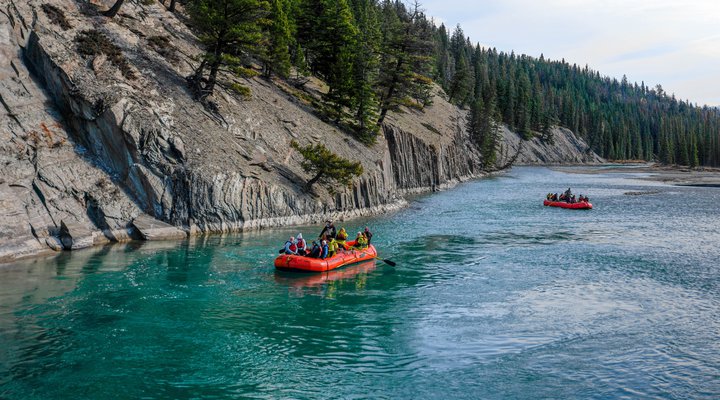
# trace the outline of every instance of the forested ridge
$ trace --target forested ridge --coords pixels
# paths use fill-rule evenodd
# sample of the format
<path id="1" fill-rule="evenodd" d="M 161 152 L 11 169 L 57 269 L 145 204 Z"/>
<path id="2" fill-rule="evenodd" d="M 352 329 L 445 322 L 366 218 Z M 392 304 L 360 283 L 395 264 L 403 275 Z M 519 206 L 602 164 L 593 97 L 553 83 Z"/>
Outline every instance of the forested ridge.
<path id="1" fill-rule="evenodd" d="M 301 87 L 311 75 L 320 78 L 327 86 L 315 108 L 326 118 L 344 126 L 366 144 L 374 141 L 388 112 L 404 106 L 421 110 L 432 102 L 434 82 L 441 86 L 450 102 L 470 110 L 467 125 L 472 139 L 481 150 L 487 165 L 493 165 L 498 142 L 497 123 L 503 122 L 527 139 L 536 136 L 552 143 L 551 125 L 567 127 L 585 139 L 598 154 L 612 160 L 651 160 L 694 167 L 720 165 L 720 112 L 717 108 L 701 107 L 667 94 L 659 84 L 653 88 L 599 75 L 598 71 L 566 62 L 500 52 L 473 44 L 459 25 L 451 32 L 443 25 L 437 26 L 417 2 L 410 3 L 394 0 L 185 0 L 186 9 L 207 50 L 190 82 L 198 99 L 204 102 L 212 92 L 221 69 L 247 76 L 255 73 L 249 66 L 259 59 L 264 77 L 278 77 Z M 236 85 L 235 90 L 243 94 L 244 89 Z"/>

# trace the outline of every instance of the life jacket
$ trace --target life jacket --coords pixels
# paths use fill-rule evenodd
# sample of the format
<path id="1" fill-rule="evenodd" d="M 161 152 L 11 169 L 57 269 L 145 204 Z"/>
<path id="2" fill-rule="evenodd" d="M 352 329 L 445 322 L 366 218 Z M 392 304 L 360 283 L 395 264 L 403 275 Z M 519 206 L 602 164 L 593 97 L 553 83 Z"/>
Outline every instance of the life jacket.
<path id="1" fill-rule="evenodd" d="M 304 239 L 301 239 L 297 241 L 297 249 L 304 250 L 308 249 L 306 243 Z"/>
<path id="2" fill-rule="evenodd" d="M 292 252 L 297 252 L 298 248 L 297 245 L 289 241 L 286 242 L 286 247 L 289 242 L 290 246 L 289 244 L 289 250 Z"/>

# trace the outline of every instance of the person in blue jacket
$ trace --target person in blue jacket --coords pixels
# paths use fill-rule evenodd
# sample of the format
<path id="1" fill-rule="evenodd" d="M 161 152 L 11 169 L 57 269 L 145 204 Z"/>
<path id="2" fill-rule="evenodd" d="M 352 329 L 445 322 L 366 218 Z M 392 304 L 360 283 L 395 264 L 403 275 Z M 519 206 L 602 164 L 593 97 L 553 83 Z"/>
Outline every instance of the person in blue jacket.
<path id="1" fill-rule="evenodd" d="M 327 240 L 323 240 L 322 242 L 321 249 L 321 253 L 320 258 L 323 259 L 327 258 L 329 250 L 329 248 Z"/>
<path id="2" fill-rule="evenodd" d="M 290 239 L 285 243 L 284 252 L 287 255 L 297 255 L 298 253 L 297 243 L 295 238 L 294 237 L 290 237 Z"/>

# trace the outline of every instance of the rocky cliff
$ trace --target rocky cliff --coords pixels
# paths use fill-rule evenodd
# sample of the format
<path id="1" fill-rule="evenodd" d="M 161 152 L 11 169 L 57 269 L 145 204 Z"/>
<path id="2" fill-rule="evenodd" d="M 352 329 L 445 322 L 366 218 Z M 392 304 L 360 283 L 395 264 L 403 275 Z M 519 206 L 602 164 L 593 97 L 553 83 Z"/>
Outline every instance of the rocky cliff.
<path id="1" fill-rule="evenodd" d="M 402 206 L 404 193 L 433 190 L 482 175 L 480 156 L 465 133 L 465 113 L 438 97 L 426 111 L 406 110 L 390 115 L 377 145 L 364 146 L 338 128 L 319 119 L 307 103 L 282 82 L 224 76 L 224 82 L 240 82 L 253 92 L 247 99 L 226 88 L 220 88 L 214 98 L 220 112 L 210 113 L 192 99 L 184 83 L 201 51 L 191 31 L 159 3 L 126 2 L 120 15 L 111 20 L 97 14 L 113 1 L 55 0 L 0 0 L 0 260 L 5 261 L 48 251 L 79 248 L 115 241 L 177 237 L 203 232 L 221 232 L 317 221 L 327 217 L 351 217 L 380 212 Z M 322 141 L 336 154 L 362 162 L 365 172 L 351 188 L 332 193 L 323 188 L 308 193 L 303 185 L 308 178 L 300 167 L 300 156 L 288 146 L 292 139 L 305 143 Z M 522 146 L 520 161 L 528 163 L 588 162 L 597 160 L 570 131 L 559 130 L 555 146 L 539 142 Z M 504 130 L 507 149 L 519 146 L 517 135 Z"/>

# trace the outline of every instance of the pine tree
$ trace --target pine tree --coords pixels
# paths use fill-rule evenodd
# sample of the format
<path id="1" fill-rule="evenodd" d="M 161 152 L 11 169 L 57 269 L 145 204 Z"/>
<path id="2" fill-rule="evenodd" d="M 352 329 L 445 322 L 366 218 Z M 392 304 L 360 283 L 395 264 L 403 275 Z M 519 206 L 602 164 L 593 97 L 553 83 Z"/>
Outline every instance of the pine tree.
<path id="1" fill-rule="evenodd" d="M 305 56 L 305 52 L 300 44 L 296 44 L 296 46 L 292 56 L 292 64 L 295 68 L 296 72 L 295 80 L 301 84 L 307 83 L 301 78 L 306 77 L 310 74 L 309 67 Z"/>
<path id="2" fill-rule="evenodd" d="M 436 49 L 435 47 L 435 70 L 433 74 L 435 81 L 442 86 L 444 90 L 449 91 L 449 85 L 451 80 L 452 74 L 451 66 L 452 62 L 449 50 L 449 38 L 447 30 L 444 24 L 442 23 L 435 34 Z"/>
<path id="3" fill-rule="evenodd" d="M 307 183 L 305 187 L 310 188 L 316 183 L 332 184 L 333 182 L 337 182 L 347 187 L 352 186 L 352 179 L 363 174 L 363 168 L 360 162 L 353 161 L 343 158 L 332 152 L 325 146 L 321 143 L 314 145 L 301 146 L 297 141 L 291 141 L 291 147 L 296 150 L 304 157 L 301 166 L 304 170 L 313 176 Z"/>
<path id="4" fill-rule="evenodd" d="M 380 115 L 376 125 L 381 126 L 388 112 L 407 102 L 410 95 L 421 90 L 418 86 L 427 86 L 432 69 L 432 52 L 434 48 L 432 41 L 432 26 L 421 11 L 418 2 L 414 3 L 412 10 L 408 10 L 402 2 L 386 0 L 381 5 L 382 16 L 380 21 L 383 33 L 383 42 L 381 48 L 381 64 L 378 85 L 380 104 Z"/>
<path id="5" fill-rule="evenodd" d="M 466 44 L 463 30 L 458 24 L 450 40 L 450 50 L 455 62 L 455 67 L 454 74 L 450 81 L 449 90 L 449 102 L 456 102 L 460 105 L 464 104 L 472 90 L 472 81 L 473 75 L 470 68 L 470 61 L 466 49 Z"/>
<path id="6" fill-rule="evenodd" d="M 204 44 L 206 51 L 200 64 L 188 79 L 197 100 L 204 101 L 213 93 L 221 66 L 226 66 L 238 73 L 244 72 L 243 65 L 243 58 L 251 54 L 257 54 L 263 37 L 260 24 L 261 20 L 267 14 L 268 2 L 259 0 L 189 0 L 186 8 L 196 29 L 200 34 L 200 40 Z M 204 71 L 209 68 L 209 72 L 207 78 Z"/>
<path id="7" fill-rule="evenodd" d="M 289 76 L 291 64 L 289 49 L 291 40 L 290 31 L 290 26 L 286 12 L 285 0 L 270 0 L 270 12 L 268 18 L 269 21 L 266 34 L 267 42 L 265 46 L 264 63 L 264 75 L 269 78 L 274 73 L 281 77 L 285 78 Z"/>
<path id="8" fill-rule="evenodd" d="M 470 108 L 470 113 L 468 114 L 467 127 L 469 135 L 475 144 L 479 149 L 482 156 L 482 165 L 485 170 L 493 170 L 497 161 L 497 150 L 499 139 L 497 129 L 493 120 L 493 115 L 492 111 L 494 108 L 494 104 L 485 104 L 481 98 L 474 101 Z"/>
<path id="9" fill-rule="evenodd" d="M 373 142 L 378 131 L 378 127 L 376 123 L 378 116 L 378 101 L 375 93 L 374 86 L 377 82 L 379 71 L 379 59 L 378 55 L 382 32 L 381 34 L 377 13 L 377 6 L 374 0 L 353 0 L 353 10 L 358 31 L 353 61 L 353 104 L 359 140 L 366 142 Z"/>

